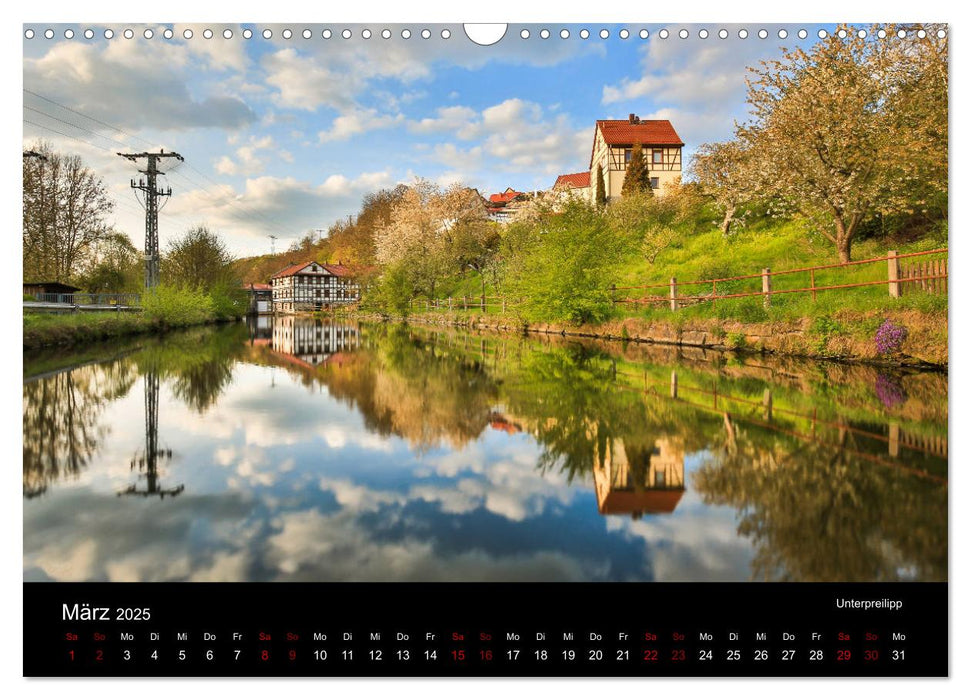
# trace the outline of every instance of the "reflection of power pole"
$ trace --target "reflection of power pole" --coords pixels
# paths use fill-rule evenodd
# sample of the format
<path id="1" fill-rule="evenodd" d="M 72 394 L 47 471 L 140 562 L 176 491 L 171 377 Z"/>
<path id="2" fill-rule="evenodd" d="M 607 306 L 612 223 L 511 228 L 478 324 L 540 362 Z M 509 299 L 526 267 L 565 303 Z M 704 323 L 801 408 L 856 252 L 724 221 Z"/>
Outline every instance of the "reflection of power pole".
<path id="1" fill-rule="evenodd" d="M 145 490 L 139 490 L 135 483 L 117 495 L 137 495 L 145 497 L 157 495 L 161 498 L 178 495 L 185 489 L 184 484 L 168 489 L 161 488 L 158 477 L 159 459 L 171 460 L 173 452 L 169 449 L 158 449 L 158 406 L 159 378 L 157 372 L 151 371 L 144 375 L 145 403 L 145 450 L 141 457 L 136 456 L 131 462 L 131 469 L 138 467 L 139 472 L 145 472 L 147 482 Z"/>
<path id="2" fill-rule="evenodd" d="M 181 161 L 185 161 L 183 157 L 177 153 L 160 150 L 159 154 L 146 152 L 134 154 L 118 153 L 118 155 L 136 163 L 143 158 L 147 160 L 146 169 L 138 171 L 147 176 L 147 180 L 141 179 L 137 183 L 131 179 L 131 188 L 143 191 L 145 195 L 146 228 L 145 251 L 146 268 L 145 273 L 145 287 L 150 290 L 159 284 L 158 218 L 158 196 L 171 196 L 172 192 L 171 187 L 164 190 L 157 187 L 156 180 L 158 174 L 165 174 L 157 168 L 160 159 L 167 158 L 175 158 Z"/>
<path id="3" fill-rule="evenodd" d="M 272 234 L 268 236 L 271 240 L 271 255 L 275 255 L 275 241 L 277 240 L 277 236 Z"/>

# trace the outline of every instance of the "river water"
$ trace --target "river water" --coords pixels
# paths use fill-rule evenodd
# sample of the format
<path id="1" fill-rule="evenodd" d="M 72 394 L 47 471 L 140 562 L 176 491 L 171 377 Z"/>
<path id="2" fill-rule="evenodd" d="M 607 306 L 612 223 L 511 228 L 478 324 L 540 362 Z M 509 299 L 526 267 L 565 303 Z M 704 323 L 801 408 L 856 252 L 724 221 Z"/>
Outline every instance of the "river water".
<path id="1" fill-rule="evenodd" d="M 87 348 L 81 353 L 33 353 L 24 355 L 23 410 L 24 580 L 196 581 L 521 581 L 947 580 L 947 375 L 639 345 L 293 318 L 265 319 Z"/>

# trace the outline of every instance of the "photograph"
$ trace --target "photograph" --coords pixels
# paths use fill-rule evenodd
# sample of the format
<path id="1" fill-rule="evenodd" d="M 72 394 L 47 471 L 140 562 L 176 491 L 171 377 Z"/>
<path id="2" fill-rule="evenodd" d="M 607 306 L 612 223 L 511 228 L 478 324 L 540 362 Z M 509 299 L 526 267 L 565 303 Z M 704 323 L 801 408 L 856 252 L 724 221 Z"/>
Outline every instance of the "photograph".
<path id="1" fill-rule="evenodd" d="M 489 40 L 458 24 L 93 24 L 23 24 L 22 107 L 23 583 L 339 583 L 922 584 L 948 582 L 949 27 L 944 24 L 510 24 Z"/>

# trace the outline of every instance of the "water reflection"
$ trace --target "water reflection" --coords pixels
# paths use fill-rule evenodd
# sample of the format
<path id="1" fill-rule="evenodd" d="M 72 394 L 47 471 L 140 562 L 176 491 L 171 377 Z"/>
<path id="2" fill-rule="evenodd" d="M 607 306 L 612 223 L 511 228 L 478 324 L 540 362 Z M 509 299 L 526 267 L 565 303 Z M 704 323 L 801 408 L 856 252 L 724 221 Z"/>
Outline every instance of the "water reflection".
<path id="1" fill-rule="evenodd" d="M 262 317 L 263 325 L 236 325 L 177 334 L 102 353 L 103 360 L 53 355 L 25 359 L 24 417 L 25 575 L 28 579 L 207 580 L 737 580 L 944 580 L 947 576 L 947 377 L 939 374 L 878 372 L 864 367 L 773 361 L 649 347 L 352 324 L 327 319 Z"/>

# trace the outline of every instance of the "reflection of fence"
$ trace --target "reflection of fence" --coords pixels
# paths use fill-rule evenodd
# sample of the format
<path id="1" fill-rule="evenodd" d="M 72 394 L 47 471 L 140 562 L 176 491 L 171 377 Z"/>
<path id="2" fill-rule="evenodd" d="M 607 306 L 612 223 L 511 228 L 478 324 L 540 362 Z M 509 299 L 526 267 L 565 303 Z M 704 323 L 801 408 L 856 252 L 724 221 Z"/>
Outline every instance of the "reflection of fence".
<path id="1" fill-rule="evenodd" d="M 924 260 L 901 265 L 900 260 L 935 255 L 947 255 L 948 248 L 900 254 L 891 249 L 887 256 L 843 263 L 800 268 L 774 272 L 765 267 L 760 273 L 721 278 L 680 282 L 674 277 L 668 282 L 610 288 L 612 292 L 623 291 L 648 290 L 640 297 L 613 298 L 614 304 L 665 304 L 673 311 L 687 305 L 722 300 L 761 296 L 765 307 L 770 305 L 772 296 L 782 294 L 810 294 L 815 301 L 819 292 L 833 290 L 881 286 L 886 285 L 890 297 L 900 297 L 905 289 L 920 289 L 933 293 L 947 293 L 947 259 Z M 873 265 L 879 263 L 887 263 L 887 278 L 845 283 L 820 283 L 816 275 L 830 270 L 843 270 L 856 266 Z M 775 286 L 776 279 L 797 276 L 802 286 L 779 289 Z M 753 280 L 759 283 L 759 289 L 736 291 L 732 289 Z M 660 294 L 649 290 L 666 290 Z M 684 288 L 695 289 L 686 294 Z"/>
<path id="2" fill-rule="evenodd" d="M 901 447 L 937 457 L 947 458 L 947 437 L 912 435 L 900 429 L 898 424 L 890 423 L 887 435 L 850 426 L 845 419 L 839 418 L 834 421 L 819 418 L 815 409 L 809 414 L 774 406 L 772 391 L 766 387 L 761 400 L 740 397 L 718 391 L 717 385 L 713 384 L 710 388 L 681 385 L 676 371 L 672 371 L 670 383 L 650 380 L 646 374 L 642 377 L 629 373 L 618 371 L 617 375 L 633 378 L 644 385 L 642 389 L 632 386 L 618 385 L 625 389 L 671 399 L 702 409 L 720 413 L 728 413 L 732 403 L 750 406 L 752 415 L 730 414 L 734 418 L 808 441 L 846 450 L 865 460 L 880 464 L 897 466 L 926 478 L 946 483 L 946 479 L 931 474 L 922 469 L 912 468 L 882 459 L 874 455 L 823 441 L 817 435 L 817 427 L 820 426 L 886 443 L 888 456 L 897 458 Z M 810 434 L 805 434 L 783 428 L 772 421 L 775 413 L 810 421 Z M 682 395 L 685 391 L 707 397 L 705 403 L 687 400 Z M 662 385 L 662 392 L 656 389 Z"/>

